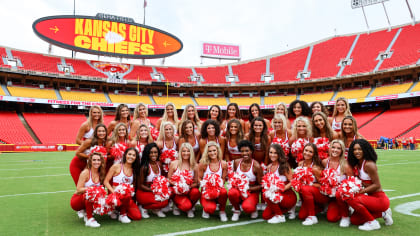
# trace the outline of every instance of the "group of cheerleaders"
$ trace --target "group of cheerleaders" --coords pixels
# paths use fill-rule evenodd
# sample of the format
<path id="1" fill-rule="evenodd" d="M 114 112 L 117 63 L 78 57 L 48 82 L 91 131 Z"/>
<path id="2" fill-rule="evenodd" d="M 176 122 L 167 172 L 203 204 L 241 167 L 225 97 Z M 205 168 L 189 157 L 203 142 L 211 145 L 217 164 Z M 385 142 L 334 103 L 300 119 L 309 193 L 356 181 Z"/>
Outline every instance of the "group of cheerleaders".
<path id="1" fill-rule="evenodd" d="M 324 212 L 330 222 L 339 222 L 339 227 L 347 227 L 351 224 L 358 225 L 360 230 L 373 230 L 381 228 L 377 218 L 383 217 L 386 226 L 393 224 L 389 200 L 382 190 L 376 165 L 377 155 L 373 148 L 358 132 L 356 121 L 351 114 L 349 104 L 345 98 L 338 98 L 334 106 L 332 116 L 328 117 L 328 112 L 321 102 L 313 102 L 310 107 L 306 102 L 299 100 L 293 101 L 288 107 L 283 103 L 277 104 L 271 122 L 263 117 L 258 104 L 252 104 L 249 108 L 249 117 L 247 123 L 242 118 L 238 105 L 234 103 L 229 104 L 224 119 L 219 105 L 213 105 L 209 110 L 207 120 L 202 123 L 194 105 L 187 105 L 179 121 L 175 106 L 171 103 L 166 104 L 164 115 L 156 123 L 159 133 L 152 125 L 149 119 L 147 106 L 141 103 L 136 106 L 132 120 L 128 106 L 122 104 L 117 108 L 115 119 L 106 127 L 103 123 L 103 111 L 98 105 L 90 108 L 88 120 L 81 125 L 76 141 L 80 146 L 70 164 L 70 172 L 77 189 L 71 200 L 71 206 L 85 222 L 85 226 L 96 227 L 100 226 L 93 216 L 93 203 L 85 199 L 86 188 L 103 185 L 111 195 L 120 184 L 133 184 L 135 196 L 121 200 L 121 205 L 108 215 L 112 218 L 127 223 L 149 217 L 150 211 L 159 217 L 165 217 L 165 213 L 171 210 L 175 216 L 185 212 L 188 218 L 193 218 L 196 204 L 199 200 L 203 209 L 202 218 L 208 218 L 218 210 L 220 219 L 223 223 L 228 220 L 225 209 L 228 198 L 232 208 L 231 221 L 238 221 L 241 213 L 249 214 L 251 218 L 258 218 L 258 210 L 262 211 L 262 218 L 273 224 L 285 222 L 287 213 L 289 220 L 296 218 L 296 206 L 301 206 L 297 216 L 305 226 L 318 223 L 317 214 Z M 340 182 L 354 175 L 361 180 L 363 187 L 352 199 L 342 199 L 334 196 L 324 195 L 320 190 L 320 175 L 324 169 L 335 169 L 339 175 Z M 220 189 L 216 198 L 204 197 L 200 184 L 207 175 L 217 174 L 225 183 L 229 172 L 235 172 L 247 178 L 249 185 L 248 194 L 241 194 L 240 190 L 234 187 Z M 171 176 L 187 170 L 193 178 L 189 183 L 189 191 L 181 194 L 172 193 L 169 199 L 157 200 L 151 186 L 155 178 L 165 176 L 174 186 Z M 272 173 L 284 182 L 281 201 L 273 201 L 262 194 L 262 178 L 267 173 Z M 313 181 L 296 189 L 291 184 L 295 168 L 308 167 L 312 171 Z M 169 163 L 161 161 L 161 155 L 169 151 L 177 152 L 176 159 Z M 112 147 L 125 143 L 126 150 L 121 156 L 113 155 Z"/>

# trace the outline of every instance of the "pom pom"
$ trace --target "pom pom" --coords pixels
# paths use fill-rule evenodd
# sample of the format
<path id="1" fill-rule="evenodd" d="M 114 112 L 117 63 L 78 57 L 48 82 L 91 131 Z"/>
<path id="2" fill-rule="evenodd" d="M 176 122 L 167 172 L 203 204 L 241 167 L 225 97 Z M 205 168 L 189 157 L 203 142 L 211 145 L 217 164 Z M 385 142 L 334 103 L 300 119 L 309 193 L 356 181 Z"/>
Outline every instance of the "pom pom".
<path id="1" fill-rule="evenodd" d="M 124 183 L 120 184 L 114 188 L 114 193 L 108 195 L 107 199 L 106 200 L 106 204 L 114 208 L 120 206 L 121 206 L 122 201 L 133 196 L 134 196 L 134 189 L 132 185 Z"/>
<path id="2" fill-rule="evenodd" d="M 220 194 L 220 190 L 224 187 L 222 177 L 217 174 L 207 174 L 203 179 L 200 183 L 200 184 L 202 188 L 202 196 L 207 199 L 211 200 L 216 199 L 218 198 Z"/>
<path id="3" fill-rule="evenodd" d="M 280 203 L 283 199 L 282 191 L 283 192 L 285 187 L 285 183 L 281 180 L 279 176 L 272 172 L 268 172 L 270 173 L 265 174 L 262 179 L 262 191 L 265 197 L 269 199 L 271 202 L 276 203 Z"/>
<path id="4" fill-rule="evenodd" d="M 227 162 L 228 168 L 228 176 L 229 176 L 235 172 L 234 169 L 234 160 Z"/>
<path id="5" fill-rule="evenodd" d="M 320 190 L 321 193 L 328 196 L 333 197 L 335 196 L 337 188 L 340 182 L 340 176 L 338 172 L 334 169 L 330 168 L 329 169 L 325 169 L 322 171 L 320 181 L 319 181 L 321 185 Z"/>
<path id="6" fill-rule="evenodd" d="M 169 187 L 169 183 L 168 179 L 163 176 L 159 176 L 154 179 L 152 184 L 151 187 L 153 193 L 156 201 L 161 201 L 161 202 L 169 199 L 171 194 L 171 191 Z"/>
<path id="7" fill-rule="evenodd" d="M 248 198 L 249 182 L 248 178 L 246 175 L 237 173 L 238 172 L 234 172 L 229 175 L 228 189 L 234 188 L 238 189 L 241 194 L 243 198 Z"/>
<path id="8" fill-rule="evenodd" d="M 161 159 L 163 170 L 164 171 L 167 173 L 169 172 L 169 164 L 173 161 L 177 159 L 178 155 L 177 151 L 173 150 L 165 150 L 161 155 Z"/>
<path id="9" fill-rule="evenodd" d="M 91 148 L 89 152 L 89 154 L 96 152 L 101 153 L 105 160 L 106 160 L 107 156 L 107 150 L 104 146 L 100 146 L 96 145 L 92 147 Z"/>
<path id="10" fill-rule="evenodd" d="M 296 190 L 294 191 L 300 192 L 302 186 L 305 185 L 312 185 L 315 178 L 312 172 L 312 168 L 308 167 L 297 167 L 294 172 L 293 175 L 291 183 L 293 188 Z"/>
<path id="11" fill-rule="evenodd" d="M 355 195 L 359 193 L 362 188 L 362 183 L 360 179 L 356 177 L 352 176 L 351 176 L 344 180 L 343 180 L 337 189 L 337 191 L 336 196 L 345 201 L 354 199 Z"/>
<path id="12" fill-rule="evenodd" d="M 260 164 L 260 165 L 262 169 L 262 170 L 264 176 L 268 171 L 268 170 L 267 166 L 263 163 Z"/>
<path id="13" fill-rule="evenodd" d="M 171 177 L 171 181 L 174 182 L 173 191 L 174 189 L 175 194 L 179 195 L 188 193 L 190 189 L 190 186 L 193 182 L 193 177 L 189 170 L 184 170 L 182 171 L 178 171 L 174 173 Z"/>
<path id="14" fill-rule="evenodd" d="M 308 142 L 308 141 L 302 138 L 299 138 L 293 142 L 291 146 L 291 152 L 294 157 L 295 157 L 297 163 L 303 160 L 303 151 L 304 147 Z"/>
<path id="15" fill-rule="evenodd" d="M 92 203 L 97 202 L 99 198 L 102 198 L 106 196 L 106 192 L 103 186 L 91 186 L 93 187 L 88 187 L 85 192 L 85 199 Z"/>
<path id="16" fill-rule="evenodd" d="M 328 158 L 329 146 L 329 139 L 324 137 L 319 137 L 314 139 L 314 143 L 317 147 L 318 151 L 318 155 L 321 161 L 322 160 Z"/>
<path id="17" fill-rule="evenodd" d="M 117 143 L 113 145 L 110 150 L 110 154 L 114 159 L 114 164 L 119 163 L 121 163 L 123 156 L 123 155 L 127 148 L 128 148 L 126 143 Z"/>
<path id="18" fill-rule="evenodd" d="M 286 156 L 289 154 L 290 150 L 290 148 L 288 140 L 284 140 L 280 138 L 276 137 L 275 137 L 272 142 L 273 143 L 279 144 L 282 148 Z"/>
<path id="19" fill-rule="evenodd" d="M 159 135 L 159 130 L 154 127 L 149 127 L 150 131 L 150 133 L 154 141 L 156 141 L 158 139 Z"/>

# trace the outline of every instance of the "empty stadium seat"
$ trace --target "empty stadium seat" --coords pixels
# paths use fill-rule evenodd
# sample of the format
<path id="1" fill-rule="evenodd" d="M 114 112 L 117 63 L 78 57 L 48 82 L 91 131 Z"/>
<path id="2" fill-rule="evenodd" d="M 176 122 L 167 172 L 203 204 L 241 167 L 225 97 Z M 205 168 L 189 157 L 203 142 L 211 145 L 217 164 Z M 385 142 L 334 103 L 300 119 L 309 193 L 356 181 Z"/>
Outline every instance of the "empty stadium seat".
<path id="1" fill-rule="evenodd" d="M 218 98 L 212 97 L 197 97 L 195 99 L 199 106 L 209 106 L 213 105 L 226 106 L 227 104 L 226 98 L 224 97 L 216 97 Z"/>
<path id="2" fill-rule="evenodd" d="M 381 96 L 388 95 L 404 93 L 412 86 L 412 83 L 407 83 L 405 84 L 393 85 L 377 87 L 375 89 L 370 96 L 371 97 Z"/>
<path id="3" fill-rule="evenodd" d="M 0 127 L 0 140 L 6 143 L 13 144 L 36 144 L 36 143 L 30 135 L 20 120 L 17 114 L 13 112 L 0 112 L 0 120 L 1 118 Z"/>
<path id="4" fill-rule="evenodd" d="M 124 76 L 123 78 L 127 80 L 142 81 L 152 81 L 152 78 L 150 74 L 151 72 L 152 74 L 153 70 L 151 66 L 146 66 L 134 65 L 133 68 L 133 70 L 129 73 L 125 75 Z"/>
<path id="5" fill-rule="evenodd" d="M 149 97 L 147 96 L 128 95 L 122 94 L 118 94 L 118 95 L 109 93 L 109 96 L 112 102 L 115 103 L 135 104 L 140 103 L 149 104 L 149 105 L 153 104 Z"/>
<path id="6" fill-rule="evenodd" d="M 169 98 L 168 98 L 165 96 L 160 97 L 158 96 L 153 96 L 153 98 L 155 101 L 157 105 L 164 105 L 168 102 L 170 102 L 174 103 L 177 109 L 181 109 L 184 106 L 188 104 L 194 104 L 193 100 L 188 96 L 186 95 L 183 97 L 179 97 L 169 96 Z"/>
<path id="7" fill-rule="evenodd" d="M 12 96 L 21 97 L 39 98 L 48 99 L 52 99 L 56 100 L 57 98 L 55 91 L 51 89 L 28 88 L 24 87 L 8 86 L 7 88 Z"/>
<path id="8" fill-rule="evenodd" d="M 334 94 L 334 92 L 327 92 L 323 93 L 315 93 L 300 95 L 299 100 L 302 100 L 308 102 L 308 103 L 316 101 L 330 101 L 332 97 Z"/>
<path id="9" fill-rule="evenodd" d="M 260 60 L 237 65 L 232 65 L 232 70 L 233 74 L 238 76 L 239 82 L 236 83 L 262 83 L 261 79 L 261 75 L 266 73 L 266 60 L 264 59 Z"/>
<path id="10" fill-rule="evenodd" d="M 264 101 L 265 105 L 275 105 L 279 103 L 280 102 L 282 102 L 286 104 L 289 104 L 295 100 L 296 100 L 296 95 L 278 96 L 279 95 L 273 96 L 274 95 L 269 95 L 264 98 Z"/>
<path id="11" fill-rule="evenodd" d="M 190 79 L 189 78 L 193 73 L 192 69 L 190 68 L 185 68 L 167 67 L 155 67 L 156 71 L 162 73 L 165 78 L 165 81 L 173 82 L 190 83 L 191 83 Z"/>
<path id="12" fill-rule="evenodd" d="M 105 97 L 104 93 L 100 92 L 91 93 L 91 92 L 68 91 L 66 91 L 60 90 L 60 94 L 61 94 L 63 100 L 82 101 L 87 101 L 102 102 L 106 103 L 107 101 L 106 97 Z"/>
<path id="13" fill-rule="evenodd" d="M 309 46 L 305 48 L 290 52 L 286 54 L 271 58 L 270 59 L 270 72 L 274 73 L 274 82 L 293 81 L 298 81 L 297 76 L 299 71 L 302 71 L 304 68 L 307 56 L 309 50 Z"/>
<path id="14" fill-rule="evenodd" d="M 236 103 L 240 106 L 249 106 L 254 103 L 256 103 L 260 105 L 261 101 L 260 103 L 261 100 L 259 96 L 256 96 L 252 97 L 233 97 L 229 99 L 231 103 Z"/>
<path id="15" fill-rule="evenodd" d="M 202 74 L 204 81 L 201 83 L 206 84 L 210 84 L 214 83 L 221 84 L 228 83 L 230 82 L 226 82 L 226 75 L 230 74 L 229 73 L 228 70 L 228 66 L 220 66 L 218 67 L 209 67 L 199 68 L 195 68 L 195 70 L 198 75 Z"/>
<path id="16" fill-rule="evenodd" d="M 360 112 L 352 114 L 355 119 L 356 119 L 357 123 L 357 124 L 359 128 L 364 125 L 371 120 L 381 112 L 382 111 L 368 111 L 364 112 Z"/>
<path id="17" fill-rule="evenodd" d="M 61 59 L 58 57 L 45 56 L 41 54 L 25 52 L 22 51 L 12 50 L 12 54 L 14 58 L 19 58 L 21 62 L 23 67 L 21 68 L 28 70 L 50 73 L 64 73 L 60 71 L 58 69 L 58 64 L 61 64 Z"/>
<path id="18" fill-rule="evenodd" d="M 82 60 L 78 60 L 66 58 L 65 60 L 67 65 L 68 64 L 71 65 L 73 67 L 74 71 L 72 74 L 76 75 L 94 77 L 105 78 L 109 78 L 105 74 L 96 70 L 87 63 L 87 61 Z"/>
<path id="19" fill-rule="evenodd" d="M 337 92 L 335 99 L 342 97 L 349 99 L 357 99 L 358 102 L 363 102 L 366 97 L 369 93 L 371 89 L 369 88 L 361 88 L 363 89 L 359 89 L 345 90 Z"/>
<path id="20" fill-rule="evenodd" d="M 417 83 L 413 88 L 411 91 L 411 92 L 415 92 L 420 91 L 420 84 L 418 81 Z"/>

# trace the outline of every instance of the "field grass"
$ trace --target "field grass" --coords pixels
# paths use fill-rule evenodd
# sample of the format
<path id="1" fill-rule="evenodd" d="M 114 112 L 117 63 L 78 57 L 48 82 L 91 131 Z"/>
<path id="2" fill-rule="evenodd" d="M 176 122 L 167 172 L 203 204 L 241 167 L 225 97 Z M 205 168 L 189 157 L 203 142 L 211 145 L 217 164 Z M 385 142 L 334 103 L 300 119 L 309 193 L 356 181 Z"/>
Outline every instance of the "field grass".
<path id="1" fill-rule="evenodd" d="M 185 214 L 176 217 L 169 213 L 167 218 L 159 219 L 155 216 L 125 225 L 106 216 L 96 217 L 102 227 L 95 229 L 85 227 L 83 222 L 70 207 L 70 199 L 75 189 L 74 184 L 69 174 L 68 165 L 74 153 L 70 152 L 55 153 L 20 153 L 0 154 L 0 180 L 2 184 L 0 191 L 0 235 L 78 235 L 82 234 L 105 235 L 131 234 L 148 235 L 164 234 L 234 223 L 232 222 L 221 223 L 216 215 L 208 219 L 201 219 L 201 206 L 197 206 L 195 219 L 187 219 Z M 380 235 L 417 235 L 420 219 L 415 216 L 400 213 L 395 210 L 396 206 L 407 202 L 420 201 L 420 185 L 417 181 L 420 177 L 420 151 L 397 151 L 392 150 L 388 151 L 378 151 L 379 158 L 378 167 L 382 186 L 391 200 L 391 206 L 393 210 L 394 226 L 384 226 L 383 218 L 378 220 L 383 228 L 369 234 Z M 200 235 L 277 235 L 281 234 L 292 235 L 336 235 L 340 234 L 349 235 L 358 235 L 362 233 L 355 225 L 348 228 L 340 228 L 337 223 L 330 223 L 326 221 L 325 215 L 319 215 L 320 224 L 312 226 L 302 226 L 300 220 L 289 220 L 284 224 L 270 225 L 266 221 L 196 233 Z M 239 222 L 245 222 L 250 220 L 249 216 L 242 214 Z M 394 199 L 395 197 L 419 193 L 419 195 Z M 420 205 L 411 212 L 420 215 Z M 227 214 L 230 219 L 231 213 L 228 205 Z"/>

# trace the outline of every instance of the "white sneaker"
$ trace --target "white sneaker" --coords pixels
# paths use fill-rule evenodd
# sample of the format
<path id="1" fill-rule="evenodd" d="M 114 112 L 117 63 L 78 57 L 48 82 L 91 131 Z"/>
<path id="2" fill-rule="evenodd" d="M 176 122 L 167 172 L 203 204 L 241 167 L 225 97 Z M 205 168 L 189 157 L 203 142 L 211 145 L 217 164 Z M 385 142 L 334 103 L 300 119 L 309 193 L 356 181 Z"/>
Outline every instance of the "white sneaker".
<path id="1" fill-rule="evenodd" d="M 315 224 L 319 223 L 318 222 L 317 217 L 315 216 L 309 216 L 305 219 L 306 220 L 301 223 L 306 226 L 307 226 Z"/>
<path id="2" fill-rule="evenodd" d="M 179 207 L 178 209 L 175 205 L 173 208 L 173 215 L 178 216 L 181 214 L 180 209 L 179 211 Z"/>
<path id="3" fill-rule="evenodd" d="M 228 221 L 228 219 L 226 215 L 225 211 L 220 211 L 219 213 L 220 219 L 223 223 L 224 222 Z"/>
<path id="4" fill-rule="evenodd" d="M 90 227 L 96 228 L 101 226 L 100 225 L 93 217 L 89 219 L 88 219 L 85 224 L 85 226 Z"/>
<path id="5" fill-rule="evenodd" d="M 167 206 L 161 209 L 161 211 L 166 213 L 167 212 L 171 211 L 172 209 L 169 203 Z"/>
<path id="6" fill-rule="evenodd" d="M 266 204 L 264 203 L 258 203 L 257 206 L 257 210 L 264 211 L 266 207 Z"/>
<path id="7" fill-rule="evenodd" d="M 209 219 L 210 217 L 210 215 L 206 212 L 205 212 L 203 208 L 202 218 Z"/>
<path id="8" fill-rule="evenodd" d="M 251 219 L 255 219 L 258 218 L 258 210 L 257 210 L 253 212 L 252 212 L 250 216 Z"/>
<path id="9" fill-rule="evenodd" d="M 216 211 L 220 210 L 219 209 L 219 204 L 217 202 L 216 207 Z"/>
<path id="10" fill-rule="evenodd" d="M 167 216 L 162 212 L 162 210 L 161 209 L 155 209 L 151 211 L 160 218 L 163 218 Z"/>
<path id="11" fill-rule="evenodd" d="M 234 221 L 238 221 L 240 216 L 241 212 L 240 210 L 235 210 L 233 207 L 233 214 L 231 220 Z"/>
<path id="12" fill-rule="evenodd" d="M 354 209 L 353 208 L 349 206 L 349 211 L 351 216 L 354 212 Z"/>
<path id="13" fill-rule="evenodd" d="M 195 214 L 194 216 L 194 210 L 192 209 L 187 212 L 187 217 L 190 218 L 194 218 Z"/>
<path id="14" fill-rule="evenodd" d="M 393 224 L 392 213 L 392 212 L 391 208 L 389 208 L 384 212 L 383 213 L 383 218 L 385 222 L 385 225 L 389 226 Z"/>
<path id="15" fill-rule="evenodd" d="M 268 223 L 273 224 L 282 223 L 286 222 L 286 220 L 284 215 L 277 215 L 273 217 L 267 221 Z"/>
<path id="16" fill-rule="evenodd" d="M 118 218 L 118 216 L 116 212 L 114 211 L 112 211 L 107 214 L 111 217 L 110 218 L 114 220 Z"/>
<path id="17" fill-rule="evenodd" d="M 349 227 L 350 225 L 350 217 L 342 217 L 339 224 L 340 227 Z"/>
<path id="18" fill-rule="evenodd" d="M 302 205 L 302 200 L 298 200 L 300 201 L 297 201 L 296 205 L 297 207 L 301 207 Z"/>
<path id="19" fill-rule="evenodd" d="M 81 211 L 77 211 L 77 214 L 79 218 L 80 219 L 84 218 L 86 215 L 86 211 L 84 210 L 79 210 Z"/>
<path id="20" fill-rule="evenodd" d="M 296 206 L 293 207 L 288 211 L 289 215 L 288 217 L 290 221 L 291 220 L 292 220 L 296 218 L 296 214 L 295 210 Z"/>
<path id="21" fill-rule="evenodd" d="M 374 221 L 369 221 L 358 227 L 360 231 L 361 230 L 368 231 L 379 229 L 380 229 L 380 225 L 378 221 L 376 220 L 372 220 Z"/>
<path id="22" fill-rule="evenodd" d="M 139 209 L 141 213 L 142 217 L 143 218 L 148 219 L 146 218 L 150 218 L 150 214 L 149 216 L 147 209 L 142 208 L 140 204 L 139 207 Z"/>
<path id="23" fill-rule="evenodd" d="M 118 218 L 118 220 L 122 223 L 130 223 L 131 221 L 128 217 L 127 215 L 120 215 Z"/>

